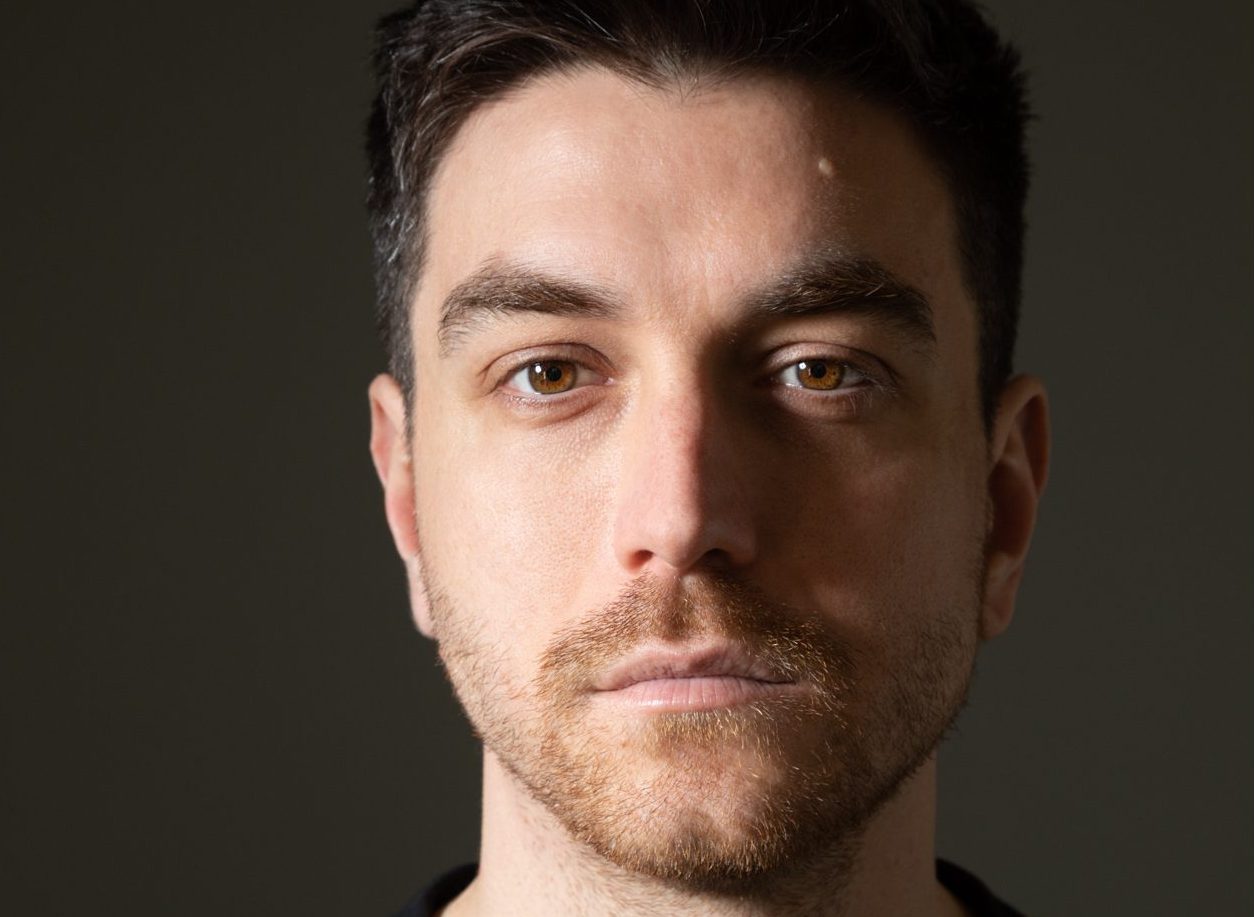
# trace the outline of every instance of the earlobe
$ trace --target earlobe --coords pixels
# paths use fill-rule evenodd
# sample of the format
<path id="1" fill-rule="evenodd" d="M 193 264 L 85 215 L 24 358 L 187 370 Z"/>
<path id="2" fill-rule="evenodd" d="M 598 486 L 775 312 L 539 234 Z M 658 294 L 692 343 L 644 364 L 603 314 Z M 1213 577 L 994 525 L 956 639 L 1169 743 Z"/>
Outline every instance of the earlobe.
<path id="1" fill-rule="evenodd" d="M 412 617 L 416 627 L 426 638 L 436 639 L 430 611 L 430 605 L 426 582 L 424 578 L 419 556 L 416 554 L 406 561 L 406 574 Z"/>
<path id="2" fill-rule="evenodd" d="M 1036 520 L 1038 506 L 1047 478 L 1050 444 L 1047 397 L 1041 380 L 1031 376 L 1016 376 L 1009 381 L 1002 392 L 990 437 L 988 488 L 989 515 L 985 544 L 985 590 L 981 618 L 981 636 L 987 640 L 1007 629 L 1013 615 L 1016 596 Z"/>
<path id="3" fill-rule="evenodd" d="M 395 378 L 382 373 L 374 379 L 369 388 L 371 419 L 370 454 L 384 492 L 385 514 L 397 551 L 405 565 L 413 617 L 419 631 L 431 637 L 431 620 L 419 557 L 420 547 L 416 529 L 414 484 L 410 445 L 406 437 L 407 430 L 405 398 Z"/>

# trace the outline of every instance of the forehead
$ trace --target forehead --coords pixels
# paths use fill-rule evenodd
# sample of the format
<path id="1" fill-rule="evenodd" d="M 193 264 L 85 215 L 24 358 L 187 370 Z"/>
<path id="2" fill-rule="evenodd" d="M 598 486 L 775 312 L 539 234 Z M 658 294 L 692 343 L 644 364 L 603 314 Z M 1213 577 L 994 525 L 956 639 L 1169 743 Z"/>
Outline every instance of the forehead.
<path id="1" fill-rule="evenodd" d="M 475 110 L 457 134 L 436 171 L 428 201 L 428 245 L 414 322 L 420 350 L 428 341 L 442 295 L 494 258 L 583 279 L 621 293 L 628 303 L 656 317 L 674 320 L 706 314 L 815 253 L 874 258 L 933 300 L 933 306 L 963 305 L 950 198 L 941 177 L 902 117 L 843 88 L 772 75 L 746 75 L 707 86 L 654 88 L 598 68 L 538 77 Z"/>

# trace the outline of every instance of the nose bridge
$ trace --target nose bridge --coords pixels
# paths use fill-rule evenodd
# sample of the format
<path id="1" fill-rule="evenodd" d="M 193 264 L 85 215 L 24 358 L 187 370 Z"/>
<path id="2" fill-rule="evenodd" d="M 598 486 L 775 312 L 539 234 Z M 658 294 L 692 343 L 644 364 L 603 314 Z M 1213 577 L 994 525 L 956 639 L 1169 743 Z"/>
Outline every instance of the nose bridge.
<path id="1" fill-rule="evenodd" d="M 634 574 L 646 567 L 664 568 L 653 572 L 681 575 L 700 563 L 744 565 L 753 555 L 753 535 L 748 503 L 741 483 L 732 427 L 718 403 L 714 390 L 693 373 L 685 378 L 672 377 L 641 392 L 628 421 L 615 530 L 616 552 L 622 565 Z"/>

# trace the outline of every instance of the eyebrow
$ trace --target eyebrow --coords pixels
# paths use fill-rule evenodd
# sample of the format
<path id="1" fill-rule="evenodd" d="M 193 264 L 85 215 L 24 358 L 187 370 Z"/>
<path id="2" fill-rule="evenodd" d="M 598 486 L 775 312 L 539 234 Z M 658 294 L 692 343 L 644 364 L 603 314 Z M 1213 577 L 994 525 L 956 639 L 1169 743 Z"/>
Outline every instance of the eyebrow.
<path id="1" fill-rule="evenodd" d="M 929 346 L 936 341 L 932 305 L 923 293 L 897 277 L 882 264 L 872 259 L 825 256 L 809 260 L 790 270 L 777 280 L 750 294 L 742 303 L 747 316 L 768 320 L 783 317 L 796 318 L 837 314 L 862 316 L 895 329 L 918 345 Z"/>
<path id="2" fill-rule="evenodd" d="M 894 328 L 919 345 L 935 343 L 933 311 L 926 297 L 873 259 L 825 256 L 808 260 L 741 299 L 741 317 L 751 322 L 839 314 L 863 316 Z M 442 357 L 450 356 L 477 326 L 489 324 L 498 317 L 526 314 L 614 318 L 626 312 L 623 302 L 609 291 L 596 286 L 494 259 L 452 288 L 441 308 L 437 336 Z"/>
<path id="3" fill-rule="evenodd" d="M 532 313 L 565 316 L 608 318 L 621 314 L 623 305 L 608 292 L 588 284 L 550 275 L 525 267 L 494 261 L 487 263 L 452 289 L 442 304 L 437 334 L 442 356 L 449 356 L 475 326 L 488 323 L 496 317 Z"/>

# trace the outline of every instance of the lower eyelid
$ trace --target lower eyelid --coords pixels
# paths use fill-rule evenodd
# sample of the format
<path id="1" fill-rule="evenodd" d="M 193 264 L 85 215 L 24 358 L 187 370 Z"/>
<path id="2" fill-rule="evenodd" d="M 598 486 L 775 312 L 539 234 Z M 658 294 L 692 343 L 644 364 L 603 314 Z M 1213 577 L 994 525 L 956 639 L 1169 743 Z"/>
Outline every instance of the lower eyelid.
<path id="1" fill-rule="evenodd" d="M 780 384 L 774 397 L 786 403 L 785 410 L 794 410 L 801 415 L 810 414 L 821 417 L 852 418 L 862 416 L 872 409 L 885 393 L 872 385 L 860 385 L 850 388 L 825 391 L 808 389 L 795 385 L 789 386 Z"/>

